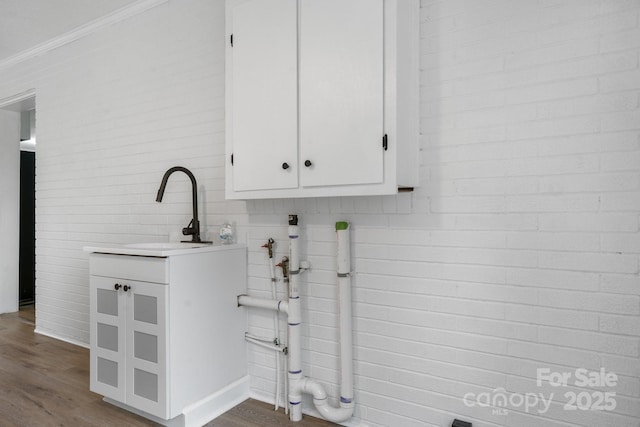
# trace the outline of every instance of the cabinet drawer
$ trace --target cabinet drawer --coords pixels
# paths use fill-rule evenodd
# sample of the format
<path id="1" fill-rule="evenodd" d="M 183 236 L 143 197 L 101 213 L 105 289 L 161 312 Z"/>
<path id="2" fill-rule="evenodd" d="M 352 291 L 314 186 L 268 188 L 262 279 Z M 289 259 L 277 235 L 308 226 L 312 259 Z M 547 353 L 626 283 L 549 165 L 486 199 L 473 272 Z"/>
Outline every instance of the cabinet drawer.
<path id="1" fill-rule="evenodd" d="M 168 284 L 169 275 L 168 258 L 121 255 L 95 253 L 90 255 L 90 270 L 92 275 L 98 276 L 102 276 L 157 283 Z"/>

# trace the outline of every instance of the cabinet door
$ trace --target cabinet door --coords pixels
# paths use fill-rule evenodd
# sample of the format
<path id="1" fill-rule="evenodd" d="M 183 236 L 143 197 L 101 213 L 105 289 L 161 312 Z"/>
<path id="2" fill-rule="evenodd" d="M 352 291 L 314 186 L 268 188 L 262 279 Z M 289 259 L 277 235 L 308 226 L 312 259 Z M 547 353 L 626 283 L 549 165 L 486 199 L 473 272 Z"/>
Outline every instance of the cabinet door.
<path id="1" fill-rule="evenodd" d="M 90 336 L 90 389 L 94 392 L 121 402 L 125 402 L 126 376 L 125 365 L 125 342 L 126 315 L 125 300 L 122 296 L 121 284 L 117 279 L 95 276 L 90 276 L 90 323 L 91 327 Z"/>
<path id="2" fill-rule="evenodd" d="M 299 78 L 300 158 L 301 163 L 300 182 L 301 186 L 345 185 L 379 183 L 383 181 L 383 21 L 383 0 L 300 0 Z"/>
<path id="3" fill-rule="evenodd" d="M 127 378 L 127 389 L 126 404 L 165 419 L 169 418 L 167 402 L 167 329 L 167 305 L 168 285 L 140 282 L 129 282 L 130 287 L 125 294 L 127 302 L 126 364 Z"/>
<path id="4" fill-rule="evenodd" d="M 252 0 L 236 6 L 232 12 L 233 47 L 232 51 L 232 94 L 231 99 L 232 123 L 231 127 L 233 159 L 233 191 L 294 188 L 298 186 L 297 125 L 297 0 Z"/>

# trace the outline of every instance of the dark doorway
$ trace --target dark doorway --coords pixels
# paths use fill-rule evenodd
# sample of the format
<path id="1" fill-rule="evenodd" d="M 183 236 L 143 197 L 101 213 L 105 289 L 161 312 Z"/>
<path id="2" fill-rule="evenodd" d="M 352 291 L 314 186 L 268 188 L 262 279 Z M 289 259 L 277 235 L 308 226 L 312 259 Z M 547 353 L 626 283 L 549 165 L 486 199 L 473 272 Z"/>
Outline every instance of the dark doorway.
<path id="1" fill-rule="evenodd" d="M 19 301 L 20 305 L 31 304 L 35 302 L 35 152 L 25 151 L 21 151 L 20 156 L 20 233 L 19 262 Z"/>

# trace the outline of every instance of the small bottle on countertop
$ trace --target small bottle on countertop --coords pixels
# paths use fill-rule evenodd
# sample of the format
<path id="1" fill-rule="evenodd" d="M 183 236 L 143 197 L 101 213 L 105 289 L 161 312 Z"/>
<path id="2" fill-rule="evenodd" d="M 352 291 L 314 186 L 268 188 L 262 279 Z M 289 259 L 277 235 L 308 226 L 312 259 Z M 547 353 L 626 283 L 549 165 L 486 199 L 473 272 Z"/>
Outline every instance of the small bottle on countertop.
<path id="1" fill-rule="evenodd" d="M 234 243 L 234 238 L 232 225 L 229 223 L 224 223 L 220 228 L 219 236 L 222 244 L 230 244 Z"/>

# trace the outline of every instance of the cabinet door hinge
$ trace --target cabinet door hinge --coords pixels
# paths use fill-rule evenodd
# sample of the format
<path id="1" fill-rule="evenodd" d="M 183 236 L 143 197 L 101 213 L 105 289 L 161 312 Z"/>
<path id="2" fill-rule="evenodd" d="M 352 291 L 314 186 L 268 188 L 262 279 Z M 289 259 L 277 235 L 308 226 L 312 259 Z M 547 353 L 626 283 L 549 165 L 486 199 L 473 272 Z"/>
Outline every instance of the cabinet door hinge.
<path id="1" fill-rule="evenodd" d="M 382 146 L 385 152 L 388 148 L 388 139 L 387 134 L 385 134 L 382 139 Z"/>
<path id="2" fill-rule="evenodd" d="M 231 165 L 235 164 L 234 163 L 234 157 L 233 152 L 230 157 Z"/>
<path id="3" fill-rule="evenodd" d="M 230 44 L 232 48 L 233 46 L 233 34 L 231 34 L 230 37 Z"/>

